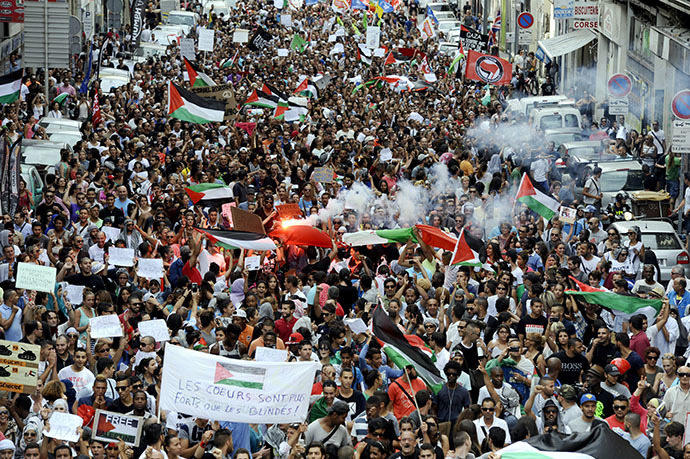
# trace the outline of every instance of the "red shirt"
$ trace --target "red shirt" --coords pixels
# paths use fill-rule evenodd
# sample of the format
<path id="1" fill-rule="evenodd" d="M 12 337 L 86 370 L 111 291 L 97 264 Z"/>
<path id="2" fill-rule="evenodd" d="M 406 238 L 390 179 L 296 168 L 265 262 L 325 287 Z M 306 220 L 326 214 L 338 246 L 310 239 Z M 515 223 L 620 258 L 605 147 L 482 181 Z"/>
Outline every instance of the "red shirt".
<path id="1" fill-rule="evenodd" d="M 636 352 L 640 356 L 644 356 L 644 351 L 650 346 L 650 342 L 645 332 L 641 332 L 634 336 L 630 340 L 630 349 Z"/>
<path id="2" fill-rule="evenodd" d="M 616 419 L 615 415 L 612 415 L 605 419 L 605 420 L 609 425 L 609 427 L 613 429 L 613 428 L 617 427 L 623 430 L 624 432 L 625 428 L 624 427 L 624 423 L 620 422 Z"/>
<path id="3" fill-rule="evenodd" d="M 275 322 L 275 330 L 278 335 L 284 342 L 288 341 L 290 336 L 293 332 L 293 328 L 297 320 L 298 319 L 293 316 L 288 323 L 283 317 Z"/>
<path id="4" fill-rule="evenodd" d="M 421 378 L 417 377 L 416 379 L 411 380 L 412 388 L 411 390 L 406 375 L 403 375 L 394 382 L 389 385 L 388 394 L 390 399 L 393 403 L 393 410 L 395 417 L 399 420 L 404 417 L 409 415 L 417 409 L 414 402 L 410 400 L 410 397 L 414 398 L 416 392 L 423 390 L 427 390 L 427 387 Z"/>
<path id="5" fill-rule="evenodd" d="M 198 285 L 202 285 L 203 279 L 199 270 L 195 267 L 190 267 L 188 260 L 184 265 L 182 270 L 182 274 L 188 277 L 191 283 L 195 283 Z"/>

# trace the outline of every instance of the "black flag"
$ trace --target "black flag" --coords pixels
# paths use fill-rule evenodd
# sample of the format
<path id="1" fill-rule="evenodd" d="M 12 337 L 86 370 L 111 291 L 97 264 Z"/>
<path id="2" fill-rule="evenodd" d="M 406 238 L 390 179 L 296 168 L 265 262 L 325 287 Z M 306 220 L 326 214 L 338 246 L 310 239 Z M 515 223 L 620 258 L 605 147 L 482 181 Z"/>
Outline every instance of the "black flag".
<path id="1" fill-rule="evenodd" d="M 251 50 L 256 51 L 260 51 L 269 44 L 273 37 L 271 34 L 261 28 L 259 28 L 252 38 L 249 41 L 248 46 Z"/>
<path id="2" fill-rule="evenodd" d="M 139 46 L 141 39 L 141 35 L 144 27 L 146 0 L 134 0 L 132 4 L 131 15 L 132 32 L 131 37 L 132 48 L 131 51 L 135 51 Z"/>

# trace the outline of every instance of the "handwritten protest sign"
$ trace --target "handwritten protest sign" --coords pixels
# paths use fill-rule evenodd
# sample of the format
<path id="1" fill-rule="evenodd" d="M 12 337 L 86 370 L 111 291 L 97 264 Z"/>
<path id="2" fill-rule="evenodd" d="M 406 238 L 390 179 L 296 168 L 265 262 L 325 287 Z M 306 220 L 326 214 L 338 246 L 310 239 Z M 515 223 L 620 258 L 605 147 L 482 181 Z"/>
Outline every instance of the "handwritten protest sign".
<path id="1" fill-rule="evenodd" d="M 157 342 L 161 342 L 168 341 L 170 338 L 168 329 L 166 321 L 162 319 L 157 319 L 153 320 L 143 321 L 138 324 L 139 333 L 141 337 L 150 336 L 154 338 Z"/>
<path id="2" fill-rule="evenodd" d="M 137 272 L 139 276 L 148 279 L 159 279 L 163 277 L 165 273 L 163 267 L 163 260 L 159 258 L 149 259 L 140 258 L 138 262 Z"/>
<path id="3" fill-rule="evenodd" d="M 93 423 L 92 438 L 107 443 L 123 440 L 125 444 L 135 447 L 139 446 L 144 422 L 143 417 L 123 414 L 101 410 L 96 410 Z"/>
<path id="4" fill-rule="evenodd" d="M 236 43 L 247 43 L 249 40 L 249 30 L 247 29 L 237 29 L 234 31 L 233 38 L 233 42 Z"/>
<path id="5" fill-rule="evenodd" d="M 65 288 L 67 299 L 72 305 L 81 305 L 83 301 L 83 296 L 84 286 L 79 286 L 67 284 Z"/>
<path id="6" fill-rule="evenodd" d="M 279 218 L 282 219 L 298 218 L 302 217 L 302 213 L 299 207 L 299 204 L 295 203 L 287 203 L 285 204 L 275 205 Z"/>
<path id="7" fill-rule="evenodd" d="M 314 169 L 312 175 L 312 179 L 317 182 L 324 183 L 329 183 L 333 181 L 333 169 L 329 167 L 318 167 Z"/>
<path id="8" fill-rule="evenodd" d="M 255 271 L 259 269 L 260 267 L 260 256 L 249 256 L 244 258 L 244 265 L 247 270 L 251 271 Z"/>
<path id="9" fill-rule="evenodd" d="M 129 267 L 133 266 L 135 254 L 134 249 L 124 248 L 111 247 L 108 249 L 109 259 L 109 263 L 114 266 L 120 266 Z"/>
<path id="10" fill-rule="evenodd" d="M 222 421 L 272 424 L 277 423 L 303 422 L 306 418 L 309 406 L 309 396 L 318 364 L 314 362 L 285 362 L 281 363 L 232 360 L 219 356 L 197 352 L 177 346 L 168 346 L 163 366 L 160 396 L 160 407 L 164 410 L 169 410 L 194 416 Z"/>
<path id="11" fill-rule="evenodd" d="M 17 269 L 16 288 L 21 288 L 31 290 L 35 290 L 43 292 L 53 292 L 55 288 L 56 278 L 56 268 L 28 263 L 24 263 L 20 262 Z"/>
<path id="12" fill-rule="evenodd" d="M 276 349 L 264 347 L 257 347 L 255 354 L 255 361 L 260 362 L 286 362 L 288 354 L 286 349 Z"/>
<path id="13" fill-rule="evenodd" d="M 198 48 L 199 51 L 213 51 L 214 45 L 214 29 L 201 28 L 199 29 Z"/>
<path id="14" fill-rule="evenodd" d="M 80 416 L 54 411 L 53 412 L 49 420 L 50 427 L 49 431 L 44 430 L 42 435 L 61 440 L 72 442 L 78 441 L 79 437 L 78 429 L 82 427 L 83 421 Z"/>
<path id="15" fill-rule="evenodd" d="M 117 315 L 112 314 L 108 315 L 97 316 L 90 319 L 89 323 L 91 327 L 90 337 L 94 339 L 112 337 L 119 337 L 123 336 L 121 324 Z"/>
<path id="16" fill-rule="evenodd" d="M 100 230 L 106 235 L 107 240 L 114 242 L 117 240 L 121 232 L 119 228 L 112 227 L 103 225 Z"/>
<path id="17" fill-rule="evenodd" d="M 367 48 L 374 49 L 378 49 L 379 47 L 381 31 L 379 27 L 369 26 L 366 31 L 366 44 Z"/>
<path id="18" fill-rule="evenodd" d="M 26 343 L 22 343 L 0 340 L 0 346 L 7 350 L 2 357 L 2 361 L 0 367 L 6 370 L 0 373 L 0 390 L 4 391 L 24 393 L 31 393 L 35 392 L 37 384 L 40 350 L 40 346 Z M 10 354 L 6 354 L 9 350 Z"/>
<path id="19" fill-rule="evenodd" d="M 353 333 L 358 334 L 362 333 L 366 333 L 367 327 L 364 321 L 360 318 L 356 318 L 354 319 L 344 319 L 344 324 L 348 326 Z"/>

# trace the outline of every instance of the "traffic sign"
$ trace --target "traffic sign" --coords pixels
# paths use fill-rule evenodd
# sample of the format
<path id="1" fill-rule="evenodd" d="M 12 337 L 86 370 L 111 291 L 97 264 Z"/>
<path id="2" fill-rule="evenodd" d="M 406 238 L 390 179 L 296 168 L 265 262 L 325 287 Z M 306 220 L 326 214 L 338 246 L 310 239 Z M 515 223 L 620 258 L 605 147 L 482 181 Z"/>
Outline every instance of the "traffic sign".
<path id="1" fill-rule="evenodd" d="M 608 84 L 608 90 L 610 95 L 616 98 L 622 98 L 627 96 L 630 92 L 632 88 L 632 81 L 627 75 L 619 73 L 614 75 L 609 79 Z"/>
<path id="2" fill-rule="evenodd" d="M 522 12 L 518 17 L 518 23 L 519 27 L 523 29 L 527 29 L 531 28 L 534 23 L 534 18 L 532 14 L 528 12 Z"/>
<path id="3" fill-rule="evenodd" d="M 682 119 L 674 119 L 672 122 L 672 151 L 675 153 L 690 153 L 690 121 Z"/>
<path id="4" fill-rule="evenodd" d="M 530 45 L 532 41 L 532 30 L 528 29 L 519 29 L 518 38 L 518 44 L 521 45 Z"/>
<path id="5" fill-rule="evenodd" d="M 674 115 L 678 118 L 684 120 L 690 120 L 690 90 L 687 89 L 680 91 L 674 96 L 672 100 L 671 109 Z"/>
<path id="6" fill-rule="evenodd" d="M 610 98 L 608 102 L 609 106 L 608 113 L 611 115 L 624 115 L 628 114 L 629 108 L 629 100 L 626 96 L 625 98 Z"/>

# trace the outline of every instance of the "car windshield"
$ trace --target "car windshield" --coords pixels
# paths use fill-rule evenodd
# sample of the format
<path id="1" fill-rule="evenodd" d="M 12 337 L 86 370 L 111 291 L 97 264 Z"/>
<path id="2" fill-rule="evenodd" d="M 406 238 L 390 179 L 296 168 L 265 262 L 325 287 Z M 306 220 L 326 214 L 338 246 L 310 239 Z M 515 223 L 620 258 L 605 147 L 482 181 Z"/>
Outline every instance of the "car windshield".
<path id="1" fill-rule="evenodd" d="M 615 170 L 617 171 L 603 172 L 600 181 L 602 192 L 635 191 L 643 190 L 643 174 L 641 170 Z"/>
<path id="2" fill-rule="evenodd" d="M 563 133 L 561 134 L 553 134 L 546 136 L 546 141 L 553 141 L 557 149 L 561 144 L 576 141 L 580 139 L 580 134 L 574 133 Z"/>
<path id="3" fill-rule="evenodd" d="M 579 127 L 578 119 L 576 115 L 572 114 L 566 114 L 565 117 L 565 126 L 563 127 Z"/>
<path id="4" fill-rule="evenodd" d="M 541 130 L 551 129 L 563 127 L 562 122 L 562 116 L 559 114 L 555 114 L 551 115 L 547 115 L 541 118 L 540 127 Z"/>
<path id="5" fill-rule="evenodd" d="M 167 23 L 173 25 L 179 25 L 194 26 L 194 18 L 191 16 L 170 14 Z"/>

